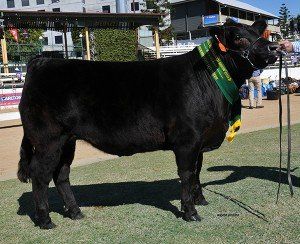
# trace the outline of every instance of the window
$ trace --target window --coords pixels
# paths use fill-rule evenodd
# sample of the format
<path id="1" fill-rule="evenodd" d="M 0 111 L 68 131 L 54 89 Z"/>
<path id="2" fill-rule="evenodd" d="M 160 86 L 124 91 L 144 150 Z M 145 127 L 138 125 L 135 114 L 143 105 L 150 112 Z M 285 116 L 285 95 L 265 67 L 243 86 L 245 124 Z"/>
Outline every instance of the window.
<path id="1" fill-rule="evenodd" d="M 221 7 L 221 13 L 222 15 L 229 16 L 229 8 L 227 7 Z"/>
<path id="2" fill-rule="evenodd" d="M 43 9 L 39 10 L 36 11 L 40 12 L 45 12 L 45 10 Z"/>
<path id="3" fill-rule="evenodd" d="M 133 3 L 135 4 L 131 3 L 131 11 L 138 11 L 139 9 L 139 2 L 135 2 Z"/>
<path id="4" fill-rule="evenodd" d="M 45 47 L 46 46 L 48 45 L 48 37 L 44 37 L 42 43 Z"/>
<path id="5" fill-rule="evenodd" d="M 25 6 L 29 6 L 29 0 L 23 0 L 21 1 L 22 3 L 23 8 Z"/>
<path id="6" fill-rule="evenodd" d="M 261 19 L 261 16 L 259 15 L 255 15 L 254 17 L 255 19 L 253 20 L 257 20 Z"/>
<path id="7" fill-rule="evenodd" d="M 247 12 L 247 20 L 253 21 L 254 19 L 254 14 L 253 13 Z"/>
<path id="8" fill-rule="evenodd" d="M 242 19 L 246 19 L 246 12 L 245 11 L 241 11 L 240 9 L 239 14 L 239 18 Z"/>
<path id="9" fill-rule="evenodd" d="M 230 15 L 231 17 L 235 17 L 238 18 L 238 10 L 234 8 L 231 8 L 230 11 Z"/>
<path id="10" fill-rule="evenodd" d="M 15 7 L 15 3 L 14 0 L 7 0 L 7 8 L 14 8 Z"/>
<path id="11" fill-rule="evenodd" d="M 60 8 L 53 8 L 53 10 L 52 8 L 53 12 L 60 12 Z"/>
<path id="12" fill-rule="evenodd" d="M 107 6 L 102 6 L 102 12 L 105 13 L 110 13 L 110 5 L 105 5 Z"/>
<path id="13" fill-rule="evenodd" d="M 60 36 L 55 36 L 55 44 L 63 44 L 63 40 L 62 35 L 58 35 Z"/>
<path id="14" fill-rule="evenodd" d="M 52 3 L 56 3 L 61 1 L 60 0 L 52 0 Z"/>
<path id="15" fill-rule="evenodd" d="M 39 5 L 44 4 L 44 0 L 36 0 L 37 5 Z"/>

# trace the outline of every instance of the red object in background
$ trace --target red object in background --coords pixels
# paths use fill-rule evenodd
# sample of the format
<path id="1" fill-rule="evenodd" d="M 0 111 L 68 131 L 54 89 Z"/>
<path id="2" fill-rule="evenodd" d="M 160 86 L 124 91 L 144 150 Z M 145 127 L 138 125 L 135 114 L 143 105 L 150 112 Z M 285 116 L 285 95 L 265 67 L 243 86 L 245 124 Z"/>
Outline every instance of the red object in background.
<path id="1" fill-rule="evenodd" d="M 19 40 L 18 33 L 18 29 L 14 28 L 11 26 L 9 26 L 9 30 L 12 35 L 14 38 L 17 43 Z"/>
<path id="2" fill-rule="evenodd" d="M 270 34 L 271 36 L 271 31 L 269 30 L 265 30 L 263 34 L 262 33 L 262 37 L 268 40 L 269 40 Z"/>
<path id="3" fill-rule="evenodd" d="M 9 93 L 7 94 L 0 94 L 0 108 L 1 106 L 5 106 L 18 105 L 20 103 L 21 95 L 23 93 Z"/>

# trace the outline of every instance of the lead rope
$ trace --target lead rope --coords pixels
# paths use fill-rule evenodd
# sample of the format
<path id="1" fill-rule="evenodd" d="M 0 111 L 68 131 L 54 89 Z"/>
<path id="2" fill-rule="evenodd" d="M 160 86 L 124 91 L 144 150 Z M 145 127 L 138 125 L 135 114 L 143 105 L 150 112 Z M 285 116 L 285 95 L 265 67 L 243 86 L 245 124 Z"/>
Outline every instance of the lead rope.
<path id="1" fill-rule="evenodd" d="M 276 205 L 278 202 L 281 184 L 282 182 L 282 99 L 281 95 L 282 81 L 282 69 L 283 57 L 282 59 L 283 54 L 281 52 L 280 56 L 279 67 L 279 123 L 280 127 L 279 132 L 279 144 L 280 148 L 279 167 L 279 182 L 277 192 L 276 201 Z M 291 136 L 290 115 L 290 103 L 289 90 L 287 85 L 287 114 L 288 134 L 288 147 L 287 168 L 287 174 L 290 192 L 291 196 L 293 196 L 293 187 L 291 177 L 291 171 L 290 166 L 291 166 L 290 162 L 291 148 Z M 286 55 L 285 57 L 285 66 L 286 78 L 288 82 L 288 71 L 286 59 Z"/>
<path id="2" fill-rule="evenodd" d="M 282 103 L 281 94 L 281 90 L 282 68 L 282 54 L 280 54 L 279 69 L 279 148 L 280 152 L 279 159 L 279 182 L 277 192 L 276 201 L 276 205 L 278 202 L 281 185 L 282 177 Z"/>
<path id="3" fill-rule="evenodd" d="M 295 195 L 294 194 L 293 190 L 293 186 L 291 178 L 291 161 L 290 163 L 291 155 L 291 128 L 290 109 L 290 97 L 289 86 L 288 86 L 290 82 L 289 83 L 288 73 L 287 60 L 286 56 L 284 57 L 285 67 L 286 78 L 287 90 L 287 117 L 288 135 L 288 146 L 287 165 L 287 174 L 290 191 L 291 196 Z"/>

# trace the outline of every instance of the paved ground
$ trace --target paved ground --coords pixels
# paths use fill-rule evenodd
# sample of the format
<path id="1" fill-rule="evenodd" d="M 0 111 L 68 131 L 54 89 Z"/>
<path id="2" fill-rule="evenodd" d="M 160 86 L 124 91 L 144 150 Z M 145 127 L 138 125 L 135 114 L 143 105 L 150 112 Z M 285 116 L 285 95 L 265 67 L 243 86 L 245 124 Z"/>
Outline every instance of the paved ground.
<path id="1" fill-rule="evenodd" d="M 0 180 L 3 180 L 16 177 L 17 166 L 19 158 L 19 148 L 23 133 L 20 120 L 13 120 L 9 121 L 0 121 Z M 242 120 L 243 122 L 241 132 L 243 133 L 270 128 L 278 126 L 278 101 L 274 101 L 264 100 L 264 109 L 255 109 L 251 110 L 246 107 L 242 111 Z M 114 157 L 97 150 L 85 143 L 79 141 L 77 144 L 75 159 L 73 165 L 75 166 L 87 164 L 104 160 Z M 292 124 L 300 123 L 300 94 L 295 94 L 291 96 L 291 104 Z M 286 96 L 283 96 L 283 100 L 284 118 L 286 118 Z M 243 101 L 243 106 L 248 106 L 248 101 Z M 2 110 L 0 114 L 6 113 L 8 111 Z M 16 110 L 11 110 L 8 112 L 16 112 Z M 286 120 L 283 121 L 286 125 Z"/>

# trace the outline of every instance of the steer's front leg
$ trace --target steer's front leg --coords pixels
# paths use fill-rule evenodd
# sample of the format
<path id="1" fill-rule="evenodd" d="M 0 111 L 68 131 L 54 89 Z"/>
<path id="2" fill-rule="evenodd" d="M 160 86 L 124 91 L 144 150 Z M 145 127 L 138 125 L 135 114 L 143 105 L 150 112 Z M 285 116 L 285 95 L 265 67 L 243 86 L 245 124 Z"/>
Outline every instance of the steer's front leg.
<path id="1" fill-rule="evenodd" d="M 203 158 L 203 152 L 199 153 L 199 154 L 196 166 L 196 184 L 195 189 L 193 195 L 194 199 L 194 203 L 197 205 L 208 205 L 208 203 L 205 198 L 203 194 L 201 182 L 200 184 L 200 174 L 202 166 Z"/>
<path id="2" fill-rule="evenodd" d="M 176 149 L 175 152 L 176 160 L 178 168 L 178 174 L 180 178 L 182 187 L 181 192 L 181 209 L 184 213 L 183 220 L 190 221 L 199 221 L 201 220 L 195 208 L 193 193 L 195 189 L 196 185 L 196 176 L 195 178 L 196 163 L 198 152 L 196 149 L 192 150 L 190 146 L 182 146 Z"/>

